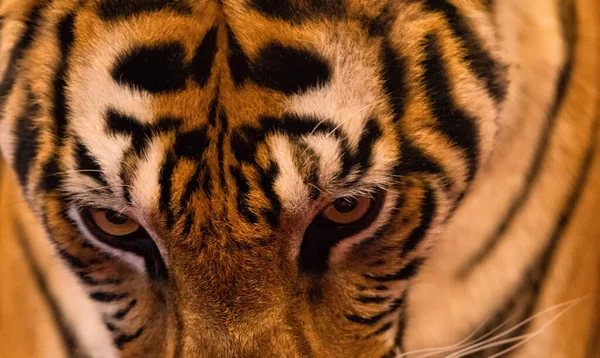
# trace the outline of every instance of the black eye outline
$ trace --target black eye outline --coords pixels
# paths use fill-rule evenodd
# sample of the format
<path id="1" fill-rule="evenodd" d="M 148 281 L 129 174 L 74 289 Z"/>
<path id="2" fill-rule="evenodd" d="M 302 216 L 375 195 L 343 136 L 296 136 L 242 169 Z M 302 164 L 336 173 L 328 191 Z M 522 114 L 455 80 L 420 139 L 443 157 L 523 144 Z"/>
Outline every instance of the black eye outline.
<path id="1" fill-rule="evenodd" d="M 146 230 L 140 225 L 139 229 L 129 234 L 121 236 L 110 235 L 100 228 L 95 222 L 92 216 L 92 211 L 97 211 L 114 212 L 113 210 L 102 208 L 85 208 L 78 211 L 82 223 L 89 233 L 95 237 L 98 241 L 115 249 L 127 252 L 132 253 L 143 258 L 145 262 L 146 270 L 151 279 L 161 281 L 168 280 L 168 272 L 160 251 L 152 238 Z"/>
<path id="2" fill-rule="evenodd" d="M 378 217 L 384 205 L 386 197 L 385 192 L 381 190 L 372 194 L 371 204 L 366 214 L 356 221 L 348 224 L 342 224 L 334 222 L 324 217 L 322 211 L 318 214 L 305 231 L 301 245 L 298 259 L 299 271 L 313 275 L 319 275 L 327 271 L 328 267 L 329 256 L 331 249 L 344 239 L 358 234 L 368 228 Z"/>

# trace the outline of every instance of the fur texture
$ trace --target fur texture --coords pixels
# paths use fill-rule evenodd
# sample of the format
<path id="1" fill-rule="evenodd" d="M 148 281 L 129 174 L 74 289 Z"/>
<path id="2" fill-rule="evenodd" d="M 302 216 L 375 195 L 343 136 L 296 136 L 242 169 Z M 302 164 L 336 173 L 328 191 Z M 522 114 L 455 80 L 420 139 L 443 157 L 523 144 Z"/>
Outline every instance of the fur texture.
<path id="1" fill-rule="evenodd" d="M 2 235 L 17 243 L 5 250 L 22 254 L 39 286 L 40 302 L 31 305 L 50 312 L 41 328 L 57 355 L 99 357 L 180 356 L 233 357 L 388 357 L 425 354 L 454 357 L 494 356 L 508 349 L 517 357 L 593 357 L 597 355 L 600 248 L 596 239 L 600 226 L 593 217 L 600 205 L 600 162 L 597 158 L 600 71 L 599 6 L 592 0 L 478 2 L 474 1 L 407 1 L 133 0 L 4 0 L 0 5 L 0 149 L 12 172 L 2 168 Z M 359 231 L 340 226 L 326 230 L 318 225 L 323 210 L 337 198 L 372 197 L 376 209 Z M 146 234 L 121 241 L 102 240 L 85 222 L 87 209 L 120 211 L 141 224 Z M 5 204 L 19 198 L 19 187 L 28 206 Z M 29 309 L 28 303 L 11 303 L 12 312 Z M 20 346 L 17 332 L 12 347 Z M 1 320 L 12 320 L 8 310 Z"/>

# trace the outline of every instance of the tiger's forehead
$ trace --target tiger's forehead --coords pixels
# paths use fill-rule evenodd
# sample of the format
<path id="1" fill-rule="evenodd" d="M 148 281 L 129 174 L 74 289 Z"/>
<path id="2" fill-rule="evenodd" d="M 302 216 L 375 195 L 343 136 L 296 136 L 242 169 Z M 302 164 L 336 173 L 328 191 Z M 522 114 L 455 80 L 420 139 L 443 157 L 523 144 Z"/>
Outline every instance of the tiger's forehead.
<path id="1" fill-rule="evenodd" d="M 275 171 L 271 184 L 288 207 L 298 206 L 298 199 L 312 196 L 305 177 L 317 174 L 313 186 L 323 191 L 323 183 L 333 183 L 340 170 L 349 171 L 359 160 L 371 166 L 371 157 L 354 157 L 359 145 L 372 144 L 386 133 L 390 144 L 394 135 L 382 125 L 391 117 L 380 80 L 378 55 L 381 41 L 370 36 L 359 21 L 314 21 L 292 24 L 271 13 L 265 13 L 258 2 L 247 8 L 247 12 L 229 13 L 229 5 L 212 3 L 190 6 L 183 2 L 156 2 L 156 9 L 146 6 L 143 12 L 133 4 L 114 0 L 95 3 L 94 11 L 81 10 L 73 22 L 74 36 L 82 40 L 70 50 L 69 95 L 72 129 L 102 168 L 107 181 L 123 187 L 123 196 L 138 206 L 169 206 L 173 199 L 185 206 L 196 192 L 212 193 L 212 188 L 224 188 L 228 179 L 233 180 L 244 198 L 252 194 L 253 186 L 261 186 L 261 173 Z M 378 155 L 379 165 L 373 165 L 374 176 L 389 171 L 395 158 L 394 144 Z"/>

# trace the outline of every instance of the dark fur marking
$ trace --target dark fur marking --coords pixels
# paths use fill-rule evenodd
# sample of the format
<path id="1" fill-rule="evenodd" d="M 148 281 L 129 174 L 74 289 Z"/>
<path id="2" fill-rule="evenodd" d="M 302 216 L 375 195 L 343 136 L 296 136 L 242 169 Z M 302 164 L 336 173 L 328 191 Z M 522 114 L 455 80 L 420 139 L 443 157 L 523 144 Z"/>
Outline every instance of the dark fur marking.
<path id="1" fill-rule="evenodd" d="M 430 34 L 425 37 L 425 45 L 424 47 L 426 58 L 423 62 L 423 66 L 425 70 L 422 80 L 426 88 L 427 94 L 431 102 L 431 109 L 437 120 L 438 128 L 464 152 L 467 161 L 468 175 L 467 182 L 472 181 L 478 166 L 479 152 L 479 142 L 478 130 L 475 124 L 476 120 L 467 115 L 464 111 L 458 108 L 451 97 L 451 89 L 442 56 L 442 52 L 436 35 Z"/>
<path id="2" fill-rule="evenodd" d="M 418 148 L 413 145 L 406 139 L 401 141 L 400 155 L 401 155 L 399 162 L 394 168 L 394 175 L 399 177 L 408 176 L 415 173 L 422 173 L 434 175 L 441 178 L 446 190 L 450 190 L 451 186 L 447 175 L 442 168 Z"/>
<path id="3" fill-rule="evenodd" d="M 483 248 L 468 260 L 459 270 L 457 276 L 462 279 L 466 278 L 470 273 L 476 267 L 492 253 L 499 243 L 512 222 L 529 198 L 534 184 L 542 169 L 550 142 L 550 138 L 556 124 L 559 110 L 564 102 L 568 86 L 571 79 L 575 60 L 575 52 L 578 41 L 575 9 L 572 5 L 562 12 L 562 36 L 567 46 L 566 53 L 560 72 L 553 102 L 548 112 L 541 136 L 536 146 L 534 157 L 528 170 L 523 184 L 511 203 L 508 210 L 493 233 L 487 239 Z"/>
<path id="4" fill-rule="evenodd" d="M 174 215 L 171 209 L 171 195 L 172 177 L 175 167 L 177 163 L 175 156 L 170 152 L 165 159 L 164 163 L 162 167 L 159 179 L 160 193 L 159 206 L 161 211 L 166 214 L 166 224 L 169 229 L 173 227 L 174 223 Z"/>
<path id="5" fill-rule="evenodd" d="M 214 60 L 217 50 L 217 27 L 214 27 L 208 31 L 198 48 L 192 61 L 190 70 L 194 79 L 201 87 L 205 86 L 209 79 L 211 74 Z"/>
<path id="6" fill-rule="evenodd" d="M 57 29 L 60 51 L 60 60 L 57 71 L 55 75 L 54 85 L 55 93 L 53 111 L 55 126 L 55 139 L 60 146 L 66 137 L 67 124 L 69 111 L 66 95 L 68 63 L 70 54 L 74 39 L 75 13 L 70 13 L 63 18 L 58 24 Z"/>
<path id="7" fill-rule="evenodd" d="M 293 0 L 252 0 L 249 5 L 262 14 L 268 17 L 285 20 L 294 23 L 298 23 L 308 19 L 325 16 L 337 18 L 345 14 L 345 9 L 342 1 L 338 0 L 330 0 L 326 1 L 320 0 L 297 1 Z"/>
<path id="8" fill-rule="evenodd" d="M 191 177 L 185 187 L 184 194 L 183 192 L 180 202 L 181 209 L 185 209 L 191 198 L 194 192 L 200 187 L 202 170 L 205 164 L 199 164 Z"/>
<path id="9" fill-rule="evenodd" d="M 206 129 L 204 128 L 178 134 L 174 146 L 174 151 L 177 156 L 197 161 L 201 159 L 205 149 L 206 149 L 209 144 L 209 139 L 206 133 Z"/>
<path id="10" fill-rule="evenodd" d="M 58 162 L 58 160 L 55 153 L 44 165 L 42 171 L 42 177 L 40 181 L 40 189 L 46 192 L 52 192 L 57 191 L 61 187 L 62 183 L 62 176 L 60 173 L 61 171 Z"/>
<path id="11" fill-rule="evenodd" d="M 282 205 L 280 200 L 274 189 L 275 181 L 279 173 L 279 167 L 275 162 L 271 162 L 267 170 L 266 171 L 260 170 L 260 186 L 265 195 L 269 200 L 271 207 L 262 213 L 271 227 L 275 229 L 279 227 L 279 220 L 280 218 Z"/>
<path id="12" fill-rule="evenodd" d="M 118 294 L 107 292 L 97 291 L 99 292 L 94 292 L 90 294 L 90 298 L 91 298 L 96 301 L 103 302 L 112 302 L 121 300 L 124 298 L 129 297 L 127 293 Z"/>
<path id="13" fill-rule="evenodd" d="M 422 203 L 420 212 L 421 214 L 419 226 L 413 230 L 409 237 L 403 242 L 402 247 L 401 256 L 404 257 L 415 250 L 429 230 L 436 213 L 436 201 L 432 188 L 427 188 L 422 199 Z"/>
<path id="14" fill-rule="evenodd" d="M 112 73 L 114 80 L 123 85 L 129 86 L 135 89 L 141 89 L 153 94 L 183 90 L 186 86 L 187 72 L 184 62 L 185 54 L 185 49 L 181 44 L 173 42 L 154 46 L 137 47 L 119 58 L 113 68 Z"/>
<path id="15" fill-rule="evenodd" d="M 83 283 L 90 286 L 111 285 L 115 285 L 122 284 L 123 281 L 120 279 L 103 279 L 99 280 L 94 278 L 89 275 L 91 274 L 84 272 L 80 271 L 76 273 L 77 275 Z"/>
<path id="16" fill-rule="evenodd" d="M 131 335 L 121 334 L 117 336 L 114 340 L 114 344 L 118 347 L 116 348 L 122 349 L 125 344 L 131 342 L 135 340 L 141 336 L 143 332 L 145 327 L 140 327 L 135 333 Z"/>
<path id="17" fill-rule="evenodd" d="M 379 282 L 385 282 L 394 281 L 407 280 L 414 277 L 423 263 L 424 263 L 424 258 L 416 258 L 412 260 L 400 270 L 392 274 L 381 275 L 377 276 L 368 274 L 362 275 L 366 278 Z"/>
<path id="18" fill-rule="evenodd" d="M 218 98 L 219 96 L 219 91 L 217 88 L 217 90 L 214 97 L 211 101 L 209 106 L 209 110 L 208 119 L 209 126 L 214 127 L 216 126 L 217 112 L 217 111 L 219 104 Z"/>
<path id="19" fill-rule="evenodd" d="M 392 322 L 388 322 L 372 333 L 365 337 L 366 339 L 374 337 L 382 334 L 386 332 L 390 329 L 392 328 Z"/>
<path id="20" fill-rule="evenodd" d="M 371 166 L 371 160 L 373 148 L 378 139 L 382 136 L 382 132 L 378 122 L 375 118 L 370 118 L 365 125 L 359 142 L 357 150 L 352 162 L 357 166 L 359 171 L 363 173 L 367 172 Z"/>
<path id="21" fill-rule="evenodd" d="M 405 62 L 391 47 L 387 41 L 382 44 L 383 78 L 385 91 L 386 90 L 389 100 L 394 112 L 394 117 L 393 121 L 396 122 L 401 119 L 404 115 L 406 105 L 407 91 L 405 82 L 406 80 L 405 76 L 406 66 Z"/>
<path id="22" fill-rule="evenodd" d="M 247 196 L 250 189 L 249 184 L 247 180 L 243 174 L 240 167 L 230 166 L 230 172 L 234 179 L 237 185 L 237 208 L 239 213 L 245 217 L 247 221 L 253 224 L 257 223 L 258 219 L 256 215 L 249 208 L 247 202 Z"/>
<path id="23" fill-rule="evenodd" d="M 137 302 L 137 300 L 136 299 L 132 299 L 126 307 L 118 311 L 114 314 L 113 313 L 113 318 L 119 320 L 123 319 L 135 306 Z"/>
<path id="24" fill-rule="evenodd" d="M 48 7 L 49 2 L 45 2 L 40 5 L 33 7 L 26 20 L 25 20 L 23 33 L 16 43 L 10 54 L 4 75 L 0 83 L 0 122 L 3 118 L 4 114 L 4 106 L 7 98 L 14 84 L 17 73 L 18 64 L 24 56 L 26 51 L 30 48 L 34 39 L 38 31 L 39 22 L 41 17 L 41 13 Z"/>
<path id="25" fill-rule="evenodd" d="M 206 165 L 205 164 L 201 167 L 203 168 L 202 173 L 202 184 L 203 182 L 202 188 L 206 196 L 206 197 L 210 198 L 212 194 L 212 178 L 210 168 Z"/>
<path id="26" fill-rule="evenodd" d="M 461 41 L 466 53 L 463 59 L 479 79 L 485 82 L 488 91 L 494 100 L 498 103 L 502 101 L 505 97 L 507 92 L 507 83 L 503 76 L 503 71 L 498 64 L 484 48 L 474 32 L 468 27 L 467 23 L 456 7 L 447 0 L 425 0 L 424 3 L 429 10 L 441 13 L 446 19 L 451 30 Z"/>
<path id="27" fill-rule="evenodd" d="M 225 166 L 224 159 L 224 147 L 223 149 L 226 134 L 228 125 L 228 121 L 227 116 L 224 112 L 219 113 L 219 117 L 221 124 L 221 128 L 218 135 L 218 140 L 217 144 L 218 156 L 219 175 L 220 185 L 224 191 L 226 183 L 225 177 L 224 164 Z"/>
<path id="28" fill-rule="evenodd" d="M 149 125 L 143 124 L 134 118 L 124 114 L 119 113 L 113 109 L 109 109 L 107 115 L 107 131 L 111 134 L 130 135 L 132 138 L 132 146 L 137 156 L 142 154 L 153 137 L 159 134 L 177 129 L 180 126 L 181 120 L 167 117 L 160 118 L 155 124 Z"/>
<path id="29" fill-rule="evenodd" d="M 55 251 L 58 253 L 58 254 L 71 268 L 76 269 L 85 269 L 89 267 L 89 265 L 85 263 L 84 262 L 68 253 L 65 249 L 59 249 Z"/>
<path id="30" fill-rule="evenodd" d="M 14 155 L 14 167 L 21 187 L 25 190 L 31 165 L 37 155 L 39 147 L 39 142 L 40 130 L 33 120 L 39 113 L 40 107 L 36 102 L 36 100 L 30 90 L 28 94 L 27 104 L 23 114 L 17 120 L 17 124 L 14 130 L 14 136 L 17 140 Z"/>
<path id="31" fill-rule="evenodd" d="M 99 5 L 99 13 L 103 20 L 116 20 L 121 18 L 125 18 L 151 12 L 157 12 L 163 10 L 169 10 L 185 16 L 192 14 L 192 7 L 183 0 L 104 0 Z"/>
<path id="32" fill-rule="evenodd" d="M 96 160 L 92 156 L 88 149 L 83 143 L 79 142 L 75 149 L 75 157 L 77 165 L 77 168 L 80 172 L 82 174 L 90 177 L 102 185 L 108 188 L 109 184 L 104 177 L 102 173 L 102 169 Z"/>
<path id="33" fill-rule="evenodd" d="M 229 26 L 227 26 L 228 40 L 229 53 L 228 54 L 228 63 L 230 70 L 232 78 L 236 86 L 241 85 L 250 75 L 250 62 L 247 56 L 242 49 L 234 34 Z"/>
<path id="34" fill-rule="evenodd" d="M 359 296 L 356 300 L 361 303 L 366 304 L 380 304 L 388 300 L 389 298 L 390 297 L 380 296 Z"/>
<path id="35" fill-rule="evenodd" d="M 51 321 L 55 323 L 66 351 L 68 357 L 73 358 L 79 357 L 77 343 L 76 335 L 72 332 L 68 323 L 66 317 L 48 285 L 47 278 L 37 261 L 30 243 L 25 235 L 25 230 L 22 223 L 18 220 L 14 222 L 15 228 L 15 232 L 17 236 L 17 241 L 23 252 L 25 259 L 34 278 L 41 295 L 48 306 L 51 317 Z"/>
<path id="36" fill-rule="evenodd" d="M 261 86 L 288 94 L 292 94 L 305 91 L 311 88 L 328 82 L 331 76 L 331 71 L 327 62 L 315 53 L 306 50 L 289 47 L 276 43 L 272 43 L 260 51 L 257 58 L 254 62 L 252 69 L 252 80 Z"/>
<path id="37" fill-rule="evenodd" d="M 390 307 L 386 310 L 378 314 L 374 315 L 370 317 L 364 317 L 356 314 L 352 314 L 344 315 L 347 319 L 355 323 L 363 325 L 372 325 L 377 323 L 383 318 L 388 315 L 396 311 L 405 301 L 404 296 L 393 301 Z"/>

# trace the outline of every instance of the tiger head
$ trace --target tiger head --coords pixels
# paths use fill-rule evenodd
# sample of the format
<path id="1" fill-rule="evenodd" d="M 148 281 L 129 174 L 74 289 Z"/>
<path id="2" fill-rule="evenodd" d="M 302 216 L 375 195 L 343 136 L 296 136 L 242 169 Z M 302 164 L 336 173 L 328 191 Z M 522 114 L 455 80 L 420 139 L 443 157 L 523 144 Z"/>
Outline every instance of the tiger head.
<path id="1" fill-rule="evenodd" d="M 122 356 L 290 357 L 389 356 L 401 350 L 407 291 L 434 242 L 492 149 L 499 110 L 505 93 L 505 80 L 490 17 L 484 5 L 475 1 L 395 1 L 145 0 L 4 0 L 0 7 L 3 24 L 2 41 L 15 40 L 0 53 L 3 68 L 0 131 L 1 152 L 14 168 L 24 192 L 56 248 L 95 302 Z"/>

